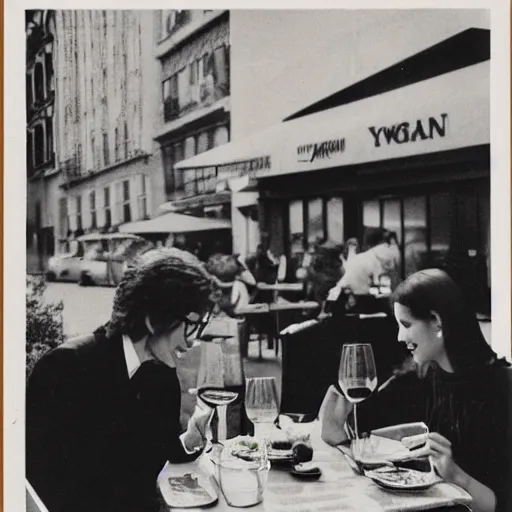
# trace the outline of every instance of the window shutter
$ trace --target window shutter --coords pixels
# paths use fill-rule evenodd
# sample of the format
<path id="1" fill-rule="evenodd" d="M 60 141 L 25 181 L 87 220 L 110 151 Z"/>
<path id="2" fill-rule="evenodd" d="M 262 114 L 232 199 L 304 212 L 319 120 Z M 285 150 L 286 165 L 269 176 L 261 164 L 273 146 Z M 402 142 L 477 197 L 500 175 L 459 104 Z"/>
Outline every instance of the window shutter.
<path id="1" fill-rule="evenodd" d="M 106 218 L 104 208 L 105 204 L 104 203 L 104 187 L 96 189 L 96 213 L 98 229 L 104 227 Z"/>

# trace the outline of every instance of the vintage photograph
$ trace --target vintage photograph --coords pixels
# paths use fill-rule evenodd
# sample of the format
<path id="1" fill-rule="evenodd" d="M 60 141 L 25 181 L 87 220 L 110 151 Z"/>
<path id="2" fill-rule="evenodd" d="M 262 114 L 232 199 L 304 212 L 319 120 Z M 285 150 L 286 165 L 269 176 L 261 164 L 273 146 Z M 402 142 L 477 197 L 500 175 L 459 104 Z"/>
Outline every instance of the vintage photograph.
<path id="1" fill-rule="evenodd" d="M 26 189 L 25 482 L 28 512 L 161 512 L 207 507 L 216 512 L 244 507 L 270 512 L 356 511 L 391 512 L 422 510 L 492 512 L 512 510 L 511 355 L 497 339 L 511 334 L 496 329 L 493 253 L 499 232 L 494 229 L 491 249 L 491 181 L 500 175 L 491 138 L 491 43 L 493 31 L 491 9 L 196 9 L 144 10 L 36 9 L 25 11 Z"/>

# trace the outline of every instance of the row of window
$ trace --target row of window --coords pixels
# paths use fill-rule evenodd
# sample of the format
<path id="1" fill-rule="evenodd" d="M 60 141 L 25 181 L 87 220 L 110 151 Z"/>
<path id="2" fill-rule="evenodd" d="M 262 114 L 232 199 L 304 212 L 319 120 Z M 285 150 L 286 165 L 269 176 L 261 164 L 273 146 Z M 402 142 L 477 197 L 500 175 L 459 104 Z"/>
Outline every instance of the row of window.
<path id="1" fill-rule="evenodd" d="M 457 266 L 468 264 L 458 260 L 474 260 L 484 274 L 489 271 L 489 237 L 490 211 L 488 191 L 477 192 L 470 188 L 465 190 L 392 198 L 379 198 L 362 200 L 359 205 L 360 225 L 357 231 L 361 250 L 368 249 L 370 239 L 377 229 L 384 228 L 395 233 L 402 255 L 401 274 L 404 278 L 422 268 L 431 267 L 446 268 L 453 264 L 453 258 L 457 258 Z M 288 204 L 288 242 L 290 256 L 299 257 L 306 252 L 313 250 L 315 245 L 329 239 L 341 245 L 345 240 L 344 209 L 343 199 L 339 197 L 294 200 Z M 490 282 L 488 276 L 482 276 L 483 281 Z"/>
<path id="2" fill-rule="evenodd" d="M 192 62 L 163 82 L 164 121 L 169 122 L 197 106 L 205 106 L 230 94 L 229 64 L 229 47 L 224 45 L 211 52 L 205 54 Z"/>
<path id="3" fill-rule="evenodd" d="M 99 189 L 91 190 L 85 195 L 78 195 L 67 198 L 61 198 L 60 211 L 60 230 L 61 238 L 65 238 L 69 230 L 74 231 L 87 229 L 108 228 L 115 224 L 147 219 L 149 215 L 148 184 L 147 175 L 141 174 L 135 177 L 135 181 L 128 179 L 123 180 Z"/>
<path id="4" fill-rule="evenodd" d="M 177 193 L 183 197 L 188 197 L 215 191 L 217 180 L 216 168 L 210 168 L 184 171 L 175 169 L 175 164 L 184 159 L 190 158 L 205 151 L 229 142 L 229 131 L 227 126 L 220 126 L 213 129 L 207 130 L 180 140 L 174 143 L 162 147 L 162 153 L 167 196 L 174 197 Z"/>

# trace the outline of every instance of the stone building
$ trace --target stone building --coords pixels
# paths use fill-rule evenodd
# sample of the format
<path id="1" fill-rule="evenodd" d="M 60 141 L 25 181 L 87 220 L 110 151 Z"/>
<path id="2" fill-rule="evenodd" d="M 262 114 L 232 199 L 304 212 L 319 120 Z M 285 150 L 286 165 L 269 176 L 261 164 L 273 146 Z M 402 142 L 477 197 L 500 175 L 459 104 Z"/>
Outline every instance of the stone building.
<path id="1" fill-rule="evenodd" d="M 27 10 L 25 16 L 26 38 L 26 153 L 27 177 L 27 220 L 26 224 L 27 252 L 27 271 L 31 273 L 43 271 L 48 258 L 54 251 L 54 234 L 57 218 L 54 204 L 60 179 L 55 158 L 54 128 L 55 108 L 54 50 L 55 40 L 55 16 L 52 10 Z"/>
<path id="2" fill-rule="evenodd" d="M 146 219 L 156 214 L 158 207 L 165 199 L 160 159 L 154 152 L 155 116 L 158 110 L 157 60 L 153 57 L 154 13 L 150 11 L 126 10 L 59 10 L 56 14 L 57 43 L 56 48 L 56 122 L 58 165 L 62 172 L 62 194 L 58 199 L 58 226 L 56 230 L 60 250 L 65 250 L 72 238 L 86 232 L 115 230 L 119 224 Z"/>
<path id="3" fill-rule="evenodd" d="M 160 146 L 167 202 L 162 209 L 220 219 L 229 219 L 231 210 L 231 194 L 218 179 L 215 168 L 203 168 L 184 171 L 175 169 L 175 163 L 228 142 L 230 138 L 230 43 L 229 10 L 164 10 L 155 12 L 157 28 L 156 55 L 161 65 L 160 116 L 155 138 Z M 214 234 L 225 252 L 231 250 L 231 231 L 225 230 Z M 201 243 L 205 242 L 205 234 L 201 234 Z"/>

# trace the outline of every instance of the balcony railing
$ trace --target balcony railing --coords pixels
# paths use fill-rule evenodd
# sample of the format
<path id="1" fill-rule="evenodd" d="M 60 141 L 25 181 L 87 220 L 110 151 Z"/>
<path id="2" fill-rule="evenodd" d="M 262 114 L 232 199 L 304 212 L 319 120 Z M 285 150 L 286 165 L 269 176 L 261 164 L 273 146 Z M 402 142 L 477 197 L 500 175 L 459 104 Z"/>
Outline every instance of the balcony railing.
<path id="1" fill-rule="evenodd" d="M 62 172 L 65 183 L 69 184 L 78 179 L 82 178 L 81 166 L 76 155 L 60 163 L 60 168 Z"/>

